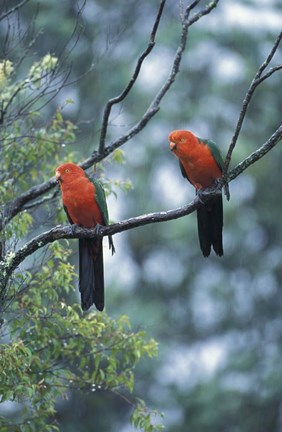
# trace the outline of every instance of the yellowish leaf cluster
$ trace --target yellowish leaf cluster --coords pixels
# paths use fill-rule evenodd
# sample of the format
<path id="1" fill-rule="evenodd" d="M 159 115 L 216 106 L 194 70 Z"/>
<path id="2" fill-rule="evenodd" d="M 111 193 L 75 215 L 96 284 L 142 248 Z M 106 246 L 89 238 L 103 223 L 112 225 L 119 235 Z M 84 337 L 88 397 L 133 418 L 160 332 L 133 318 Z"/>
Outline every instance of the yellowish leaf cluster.
<path id="1" fill-rule="evenodd" d="M 6 59 L 0 62 L 0 89 L 4 88 L 6 85 L 10 76 L 13 71 L 13 65 L 11 61 Z"/>

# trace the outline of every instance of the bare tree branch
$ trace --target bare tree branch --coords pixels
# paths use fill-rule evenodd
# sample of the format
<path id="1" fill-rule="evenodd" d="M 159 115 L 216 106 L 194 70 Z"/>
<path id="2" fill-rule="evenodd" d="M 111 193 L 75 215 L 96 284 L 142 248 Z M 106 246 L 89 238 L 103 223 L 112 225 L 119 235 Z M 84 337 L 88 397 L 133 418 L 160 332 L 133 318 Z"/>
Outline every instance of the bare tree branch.
<path id="1" fill-rule="evenodd" d="M 7 11 L 3 13 L 0 17 L 0 21 L 4 20 L 6 18 L 11 14 L 18 10 L 22 7 L 27 3 L 30 1 L 28 0 L 22 0 L 19 4 L 13 7 Z"/>
<path id="2" fill-rule="evenodd" d="M 201 201 L 197 196 L 188 204 L 180 208 L 146 214 L 124 220 L 108 226 L 101 226 L 89 229 L 80 227 L 75 225 L 69 226 L 57 226 L 39 235 L 28 242 L 14 254 L 10 256 L 0 264 L 0 294 L 0 299 L 2 298 L 6 288 L 9 279 L 14 270 L 30 255 L 47 244 L 60 239 L 87 238 L 102 237 L 119 233 L 145 225 L 173 220 L 190 214 L 203 205 L 202 201 L 206 202 L 217 194 L 223 185 L 222 181 L 218 186 L 207 190 L 201 196 Z M 251 154 L 234 168 L 228 175 L 228 182 L 232 181 L 237 177 L 251 165 L 260 159 L 276 145 L 282 138 L 282 124 L 265 143 L 257 150 Z"/>
<path id="3" fill-rule="evenodd" d="M 128 132 L 103 149 L 103 154 L 94 151 L 80 166 L 84 169 L 91 167 L 94 164 L 101 161 L 115 150 L 128 141 L 141 131 L 159 110 L 161 101 L 172 85 L 178 73 L 183 53 L 185 49 L 189 27 L 201 18 L 211 12 L 217 5 L 219 0 L 215 0 L 211 2 L 202 10 L 197 13 L 189 20 L 189 16 L 192 9 L 196 7 L 200 0 L 197 0 L 187 7 L 182 24 L 182 31 L 179 45 L 176 50 L 170 73 L 164 84 L 154 98 L 149 107 L 137 124 L 131 128 Z M 32 187 L 32 188 L 7 204 L 4 213 L 4 220 L 0 221 L 0 230 L 16 215 L 23 210 L 24 206 L 30 201 L 37 198 L 48 191 L 55 186 L 55 179 L 53 176 L 50 180 L 40 185 Z M 159 14 L 162 12 L 159 8 Z M 155 21 L 156 27 L 158 22 Z"/>
<path id="4" fill-rule="evenodd" d="M 248 107 L 250 103 L 254 93 L 256 89 L 264 80 L 268 78 L 277 71 L 282 69 L 282 64 L 270 69 L 264 76 L 263 73 L 271 61 L 281 41 L 282 37 L 282 30 L 276 40 L 269 54 L 266 59 L 261 65 L 258 70 L 247 92 L 243 102 L 242 107 L 232 140 L 227 153 L 224 165 L 223 174 L 223 178 L 225 179 L 227 175 L 228 169 L 230 164 L 233 151 L 236 145 L 241 128 L 247 112 Z"/>
<path id="5" fill-rule="evenodd" d="M 176 219 L 193 212 L 201 203 L 196 196 L 192 203 L 191 203 L 186 206 L 173 210 L 152 213 L 135 217 L 107 226 L 99 226 L 99 232 L 97 235 L 97 228 L 89 229 L 83 228 L 75 225 L 69 226 L 62 226 L 60 225 L 39 235 L 27 243 L 13 255 L 8 257 L 7 262 L 3 261 L 0 265 L 0 298 L 2 298 L 8 280 L 12 273 L 24 260 L 28 256 L 47 244 L 59 239 L 84 238 L 93 238 L 99 236 L 104 236 L 118 233 L 144 225 Z"/>
<path id="6" fill-rule="evenodd" d="M 160 102 L 174 81 L 178 72 L 184 49 L 186 44 L 189 26 L 211 11 L 217 5 L 218 0 L 210 3 L 207 7 L 196 14 L 189 20 L 189 15 L 191 11 L 200 1 L 196 1 L 187 7 L 183 21 L 181 39 L 175 55 L 171 71 L 165 83 L 153 100 L 150 106 L 138 123 L 124 135 L 111 143 L 108 147 L 104 148 L 103 154 L 95 152 L 80 165 L 85 169 L 100 161 L 134 136 L 143 128 L 159 109 Z M 243 106 L 234 135 L 226 160 L 230 157 L 229 162 L 230 162 L 232 152 L 235 146 L 249 103 L 256 87 L 263 81 L 282 68 L 282 65 L 276 66 L 263 75 L 262 74 L 273 57 L 281 40 L 282 31 L 276 41 L 269 55 L 258 71 L 243 102 Z M 0 230 L 10 220 L 27 206 L 29 202 L 37 198 L 43 194 L 51 190 L 56 184 L 54 176 L 51 179 L 41 185 L 35 186 L 8 204 L 4 213 L 4 218 L 1 224 L 0 220 Z M 262 146 L 263 150 L 260 149 L 252 155 L 250 155 L 250 162 L 243 161 L 239 169 L 237 165 L 236 169 L 243 170 L 260 158 L 261 151 L 265 154 L 268 150 L 268 146 Z M 223 178 L 225 182 L 234 179 L 235 168 L 228 176 Z M 155 36 L 159 21 L 157 16 L 151 38 Z M 127 87 L 125 96 L 130 91 L 130 87 Z M 158 16 L 161 15 L 162 10 L 160 5 Z M 142 60 L 141 55 L 139 60 L 141 68 Z M 135 81 L 131 81 L 133 86 Z M 226 165 L 228 169 L 229 164 Z"/>
<path id="7" fill-rule="evenodd" d="M 228 181 L 232 181 L 234 179 L 251 165 L 258 161 L 260 159 L 274 147 L 282 138 L 282 125 L 281 125 L 264 144 L 258 149 L 252 153 L 245 159 L 232 169 L 228 175 Z"/>
<path id="8" fill-rule="evenodd" d="M 189 26 L 190 26 L 196 22 L 204 16 L 210 13 L 217 5 L 219 1 L 220 0 L 213 0 L 203 9 L 201 10 L 192 17 L 189 21 Z M 188 20 L 191 10 L 193 10 L 198 4 L 202 0 L 196 0 L 190 5 L 186 8 L 186 13 L 184 19 L 184 23 L 186 19 L 187 20 Z"/>
<path id="9" fill-rule="evenodd" d="M 179 71 L 179 66 L 182 58 L 182 54 L 185 48 L 188 34 L 188 28 L 205 15 L 211 12 L 212 9 L 215 8 L 219 0 L 212 1 L 206 8 L 195 14 L 191 20 L 188 20 L 191 11 L 198 5 L 201 0 L 197 0 L 188 6 L 182 23 L 182 32 L 180 45 L 176 53 L 171 72 L 167 81 L 163 86 L 152 102 L 149 108 L 135 127 L 117 141 L 108 147 L 118 147 L 130 139 L 137 133 L 144 128 L 147 123 L 156 113 L 159 109 L 160 102 L 174 81 L 176 76 Z M 159 8 L 150 37 L 150 42 L 145 50 L 138 59 L 137 64 L 131 79 L 122 93 L 115 98 L 109 100 L 105 108 L 103 116 L 102 127 L 100 137 L 99 154 L 104 154 L 106 136 L 109 118 L 112 106 L 124 100 L 137 80 L 142 64 L 144 60 L 152 50 L 155 45 L 155 38 L 165 3 L 165 0 L 161 0 Z"/>
<path id="10" fill-rule="evenodd" d="M 0 232 L 4 228 L 9 221 L 21 211 L 23 210 L 26 204 L 42 195 L 47 192 L 51 190 L 56 184 L 55 176 L 51 178 L 51 179 L 45 182 L 38 186 L 34 186 L 14 200 L 6 204 L 3 214 L 3 218 L 0 221 Z"/>
<path id="11" fill-rule="evenodd" d="M 26 204 L 23 208 L 23 210 L 27 210 L 31 209 L 35 207 L 38 207 L 51 201 L 55 199 L 59 193 L 59 190 L 55 190 L 51 195 L 44 196 L 40 199 L 36 201 Z"/>
<path id="12" fill-rule="evenodd" d="M 177 74 L 178 74 L 183 53 L 185 49 L 187 40 L 189 27 L 200 19 L 200 18 L 209 13 L 216 7 L 219 0 L 214 0 L 204 9 L 200 11 L 190 20 L 188 19 L 191 11 L 198 4 L 200 0 L 197 0 L 188 7 L 182 24 L 182 31 L 179 45 L 176 51 L 170 72 L 168 77 L 163 85 L 152 101 L 149 107 L 137 124 L 131 128 L 128 132 L 113 142 L 108 146 L 104 148 L 103 157 L 97 152 L 93 152 L 93 154 L 80 165 L 85 169 L 91 166 L 96 162 L 111 154 L 114 150 L 122 145 L 131 139 L 143 129 L 152 118 L 159 110 L 161 101 L 168 91 L 175 80 Z"/>
<path id="13" fill-rule="evenodd" d="M 103 154 L 104 150 L 107 131 L 109 119 L 111 112 L 112 106 L 119 103 L 125 99 L 133 87 L 137 79 L 142 66 L 143 62 L 153 49 L 155 45 L 155 39 L 158 28 L 166 0 L 161 0 L 156 18 L 153 27 L 150 37 L 149 44 L 138 59 L 135 69 L 131 78 L 129 82 L 123 91 L 119 96 L 112 98 L 108 101 L 104 110 L 103 116 L 102 125 L 100 136 L 99 153 Z"/>

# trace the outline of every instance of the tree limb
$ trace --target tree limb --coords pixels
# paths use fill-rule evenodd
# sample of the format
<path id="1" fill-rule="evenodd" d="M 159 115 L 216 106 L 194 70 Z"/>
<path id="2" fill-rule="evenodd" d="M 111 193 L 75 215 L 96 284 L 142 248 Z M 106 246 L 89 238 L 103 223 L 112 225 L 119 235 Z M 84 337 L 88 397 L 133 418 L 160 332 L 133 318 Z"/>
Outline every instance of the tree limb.
<path id="1" fill-rule="evenodd" d="M 25 258 L 32 254 L 47 244 L 60 239 L 89 238 L 102 237 L 119 233 L 145 225 L 173 220 L 190 214 L 203 205 L 202 201 L 206 202 L 216 195 L 224 184 L 222 180 L 217 187 L 205 190 L 201 197 L 201 201 L 197 196 L 188 204 L 179 208 L 146 214 L 124 220 L 117 223 L 106 226 L 99 226 L 98 233 L 96 227 L 90 229 L 80 227 L 76 225 L 68 226 L 57 226 L 39 235 L 28 242 L 14 254 L 9 255 L 0 265 L 1 274 L 0 281 L 0 298 L 1 298 L 11 275 L 16 268 L 23 262 Z M 229 173 L 228 178 L 229 183 L 237 177 L 251 165 L 260 159 L 276 145 L 282 138 L 282 124 L 263 145 L 241 162 Z"/>
<path id="2" fill-rule="evenodd" d="M 56 185 L 56 180 L 54 176 L 51 179 L 45 182 L 40 185 L 32 187 L 26 192 L 21 195 L 14 200 L 6 204 L 3 214 L 3 218 L 0 219 L 0 232 L 4 228 L 9 221 L 20 212 L 23 210 L 27 203 L 37 198 L 45 193 L 49 191 Z"/>
<path id="3" fill-rule="evenodd" d="M 141 131 L 159 110 L 161 101 L 175 80 L 176 76 L 179 71 L 179 67 L 181 62 L 183 53 L 185 48 L 188 34 L 188 28 L 204 16 L 211 12 L 217 5 L 219 0 L 215 0 L 211 2 L 202 10 L 197 13 L 189 20 L 189 15 L 192 9 L 196 7 L 200 0 L 197 0 L 187 7 L 184 19 L 182 23 L 182 31 L 179 45 L 176 51 L 169 75 L 164 84 L 151 102 L 151 104 L 140 120 L 129 131 L 119 138 L 113 141 L 109 146 L 105 147 L 102 154 L 96 151 L 95 151 L 80 165 L 84 170 L 90 167 L 94 164 L 101 161 L 115 150 L 128 141 Z M 25 205 L 30 201 L 37 198 L 51 189 L 55 186 L 55 178 L 53 177 L 45 183 L 33 187 L 6 205 L 4 213 L 4 219 L 0 220 L 0 232 L 8 222 L 15 216 L 22 211 Z"/>
<path id="4" fill-rule="evenodd" d="M 22 0 L 19 4 L 13 7 L 6 12 L 3 13 L 0 17 L 0 21 L 4 20 L 6 18 L 11 14 L 18 10 L 22 7 L 27 3 L 30 1 L 28 0 Z"/>
<path id="5" fill-rule="evenodd" d="M 143 128 L 159 108 L 160 101 L 173 83 L 178 72 L 182 56 L 186 43 L 189 25 L 195 22 L 202 16 L 210 12 L 211 8 L 215 7 L 218 0 L 211 3 L 206 9 L 201 11 L 189 20 L 189 16 L 192 6 L 195 7 L 200 1 L 195 2 L 187 8 L 183 19 L 181 40 L 176 52 L 170 73 L 163 86 L 156 95 L 147 111 L 136 125 L 124 135 L 104 148 L 104 155 L 95 152 L 80 165 L 85 169 L 102 159 L 131 138 Z M 2 262 L 2 271 L 1 292 L 3 292 L 10 276 L 20 263 L 28 256 L 47 244 L 56 240 L 64 238 L 91 238 L 97 236 L 97 230 L 78 227 L 58 226 L 32 239 L 15 253 Z M 131 229 L 149 224 L 167 221 L 180 218 L 193 212 L 202 204 L 196 196 L 193 201 L 187 205 L 173 210 L 152 213 L 131 218 L 99 229 L 99 236 L 113 235 Z M 281 33 L 265 62 L 260 67 L 247 93 L 233 139 L 234 145 L 231 149 L 231 154 L 236 143 L 250 100 L 257 85 L 282 68 L 282 65 L 276 66 L 263 75 L 263 72 L 271 60 L 277 48 L 282 37 Z M 222 179 L 219 185 L 220 189 L 224 183 L 232 181 L 252 164 L 260 159 L 282 139 L 282 124 L 263 145 L 230 171 L 226 179 Z M 44 194 L 54 187 L 56 182 L 54 177 L 43 184 L 33 187 L 9 204 L 4 217 L 5 223 L 26 207 L 29 202 Z M 218 191 L 218 187 L 205 192 L 204 201 L 211 199 Z"/>
<path id="6" fill-rule="evenodd" d="M 55 190 L 51 195 L 44 196 L 40 199 L 36 201 L 31 202 L 24 205 L 23 210 L 29 210 L 35 207 L 38 207 L 51 201 L 55 199 L 59 193 L 59 190 Z"/>
<path id="7" fill-rule="evenodd" d="M 254 93 L 256 89 L 264 80 L 268 78 L 277 71 L 282 69 L 282 64 L 270 69 L 264 76 L 263 73 L 271 61 L 281 41 L 282 37 L 282 30 L 276 40 L 269 54 L 266 59 L 261 65 L 256 73 L 254 78 L 249 88 L 243 101 L 242 107 L 236 127 L 225 159 L 223 171 L 223 178 L 225 179 L 227 175 L 228 169 L 230 164 L 233 151 L 236 145 L 241 128 L 247 112 L 248 107 L 250 103 Z"/>
<path id="8" fill-rule="evenodd" d="M 174 58 L 169 75 L 165 82 L 152 101 L 147 110 L 137 124 L 132 127 L 128 132 L 116 140 L 113 141 L 109 146 L 105 147 L 102 155 L 97 152 L 93 152 L 91 156 L 82 163 L 81 167 L 85 169 L 88 168 L 98 161 L 99 161 L 110 154 L 116 149 L 131 139 L 141 131 L 159 110 L 161 101 L 168 91 L 175 80 L 177 74 L 178 74 L 183 53 L 185 49 L 186 45 L 189 27 L 200 19 L 200 18 L 209 13 L 216 7 L 219 0 L 214 0 L 205 8 L 196 14 L 189 20 L 189 15 L 192 9 L 198 4 L 200 0 L 197 0 L 188 7 L 182 25 L 182 31 L 179 45 L 176 50 Z"/>
<path id="9" fill-rule="evenodd" d="M 282 125 L 279 126 L 279 127 L 265 143 L 258 149 L 252 153 L 245 159 L 232 169 L 228 175 L 228 181 L 231 181 L 244 171 L 251 165 L 253 164 L 260 159 L 274 147 L 282 138 Z"/>
<path id="10" fill-rule="evenodd" d="M 0 277 L 0 292 L 3 293 L 9 278 L 14 270 L 23 262 L 26 257 L 32 254 L 47 244 L 60 239 L 85 238 L 94 238 L 98 236 L 105 236 L 115 234 L 141 226 L 153 223 L 162 222 L 176 219 L 193 212 L 201 203 L 197 196 L 190 204 L 183 207 L 167 211 L 151 213 L 131 218 L 106 226 L 99 226 L 99 231 L 97 235 L 97 228 L 86 229 L 76 225 L 68 226 L 57 226 L 39 235 L 28 242 L 14 254 L 8 254 L 8 258 L 1 263 L 0 266 L 2 277 Z"/>
<path id="11" fill-rule="evenodd" d="M 148 45 L 138 59 L 135 69 L 131 78 L 129 82 L 125 88 L 119 96 L 112 98 L 108 101 L 104 110 L 101 131 L 100 135 L 99 154 L 103 154 L 104 152 L 105 142 L 106 138 L 109 119 L 111 112 L 112 106 L 119 103 L 125 99 L 133 87 L 137 79 L 142 66 L 143 62 L 153 49 L 155 45 L 155 39 L 158 28 L 163 10 L 165 5 L 166 0 L 161 0 L 156 18 L 153 27 Z"/>

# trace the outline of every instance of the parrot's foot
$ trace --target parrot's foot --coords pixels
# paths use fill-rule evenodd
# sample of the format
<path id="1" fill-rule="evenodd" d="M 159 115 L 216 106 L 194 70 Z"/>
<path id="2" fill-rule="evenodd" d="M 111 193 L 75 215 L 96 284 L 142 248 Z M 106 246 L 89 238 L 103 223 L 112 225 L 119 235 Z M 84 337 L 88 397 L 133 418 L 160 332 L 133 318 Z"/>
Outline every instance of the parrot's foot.
<path id="1" fill-rule="evenodd" d="M 214 182 L 214 187 L 216 188 L 221 186 L 221 182 L 220 179 L 215 179 Z"/>
<path id="2" fill-rule="evenodd" d="M 198 198 L 201 203 L 204 204 L 206 200 L 205 197 L 211 193 L 216 191 L 217 193 L 221 194 L 221 184 L 220 179 L 215 179 L 213 186 L 205 188 L 197 189 L 196 193 L 197 193 Z"/>
<path id="3" fill-rule="evenodd" d="M 204 198 L 212 192 L 214 192 L 215 188 L 213 187 L 207 187 L 209 188 L 199 189 L 197 191 L 197 195 L 201 203 L 204 204 L 206 200 L 206 198 Z"/>
<path id="4" fill-rule="evenodd" d="M 204 190 L 202 189 L 198 189 L 196 192 L 196 194 L 198 198 L 202 205 L 203 204 L 205 203 L 203 198 L 204 194 Z"/>
<path id="5" fill-rule="evenodd" d="M 222 185 L 221 179 L 219 178 L 218 178 L 214 180 L 213 185 L 212 187 L 208 188 L 207 188 L 209 192 L 214 191 L 219 192 L 217 193 L 221 193 Z"/>
<path id="6" fill-rule="evenodd" d="M 102 233 L 101 230 L 103 227 L 104 226 L 100 224 L 96 224 L 94 231 L 95 235 L 100 238 L 102 237 Z"/>
<path id="7" fill-rule="evenodd" d="M 70 226 L 72 234 L 75 235 L 76 233 L 76 228 L 81 226 L 77 224 L 71 224 Z"/>

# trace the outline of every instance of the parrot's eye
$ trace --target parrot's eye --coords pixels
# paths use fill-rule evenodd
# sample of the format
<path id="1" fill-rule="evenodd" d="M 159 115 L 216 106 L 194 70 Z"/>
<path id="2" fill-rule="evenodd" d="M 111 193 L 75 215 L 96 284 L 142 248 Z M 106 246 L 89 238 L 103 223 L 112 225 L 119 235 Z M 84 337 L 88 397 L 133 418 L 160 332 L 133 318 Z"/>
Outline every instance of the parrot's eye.
<path id="1" fill-rule="evenodd" d="M 65 173 L 69 173 L 70 171 L 70 169 L 66 169 L 65 172 Z"/>
<path id="2" fill-rule="evenodd" d="M 185 138 L 182 138 L 181 137 L 180 142 L 185 142 Z"/>

